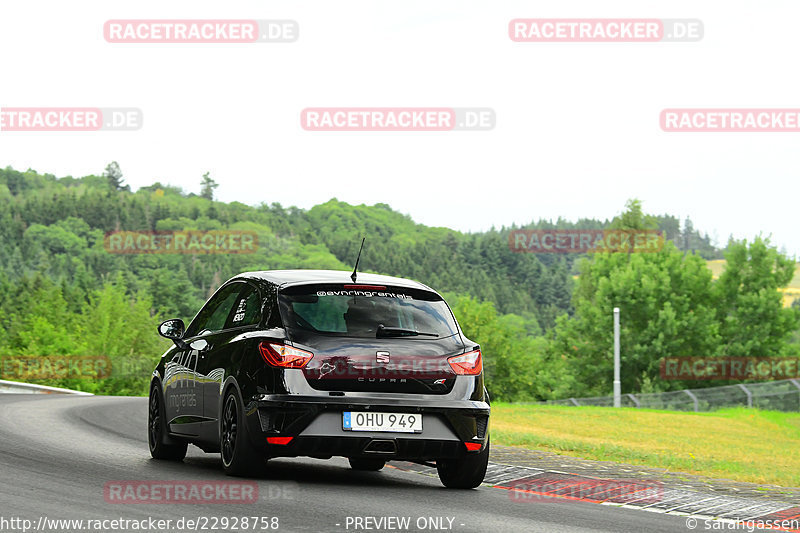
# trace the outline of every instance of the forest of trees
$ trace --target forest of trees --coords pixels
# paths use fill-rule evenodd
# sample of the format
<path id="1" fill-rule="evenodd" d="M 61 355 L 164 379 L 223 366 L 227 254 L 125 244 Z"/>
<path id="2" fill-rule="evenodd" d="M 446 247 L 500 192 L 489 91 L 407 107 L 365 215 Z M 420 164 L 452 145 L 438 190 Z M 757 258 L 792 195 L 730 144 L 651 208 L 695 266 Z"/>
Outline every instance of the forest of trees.
<path id="1" fill-rule="evenodd" d="M 168 343 L 156 335 L 155 327 L 161 319 L 176 317 L 189 321 L 208 296 L 224 281 L 242 271 L 288 268 L 351 269 L 361 236 L 368 238 L 360 263 L 363 270 L 420 280 L 445 294 L 467 334 L 483 346 L 489 391 L 500 400 L 529 400 L 607 392 L 610 388 L 610 308 L 623 308 L 623 362 L 631 370 L 623 383 L 624 391 L 669 390 L 686 384 L 658 380 L 658 362 L 661 357 L 681 355 L 785 355 L 797 352 L 798 309 L 783 309 L 777 289 L 790 283 L 795 261 L 782 256 L 766 240 L 732 241 L 721 251 L 687 219 L 682 225 L 676 217 L 645 215 L 639 202 L 632 201 L 612 220 L 540 221 L 523 226 L 527 229 L 576 228 L 661 229 L 670 241 L 658 254 L 543 254 L 511 253 L 507 244 L 510 227 L 466 234 L 451 229 L 426 227 L 382 204 L 353 206 L 334 199 L 305 211 L 266 200 L 257 206 L 213 201 L 217 181 L 204 174 L 199 195 L 160 182 L 131 192 L 117 163 L 111 163 L 100 176 L 58 178 L 32 171 L 0 170 L 0 357 L 55 355 L 110 357 L 116 370 L 109 379 L 49 380 L 49 384 L 108 394 L 145 394 L 149 372 Z M 219 230 L 224 229 L 255 232 L 259 246 L 254 254 L 175 255 L 163 254 L 118 255 L 105 251 L 103 235 L 114 230 Z M 704 260 L 721 257 L 728 257 L 728 268 L 718 280 L 713 280 Z"/>

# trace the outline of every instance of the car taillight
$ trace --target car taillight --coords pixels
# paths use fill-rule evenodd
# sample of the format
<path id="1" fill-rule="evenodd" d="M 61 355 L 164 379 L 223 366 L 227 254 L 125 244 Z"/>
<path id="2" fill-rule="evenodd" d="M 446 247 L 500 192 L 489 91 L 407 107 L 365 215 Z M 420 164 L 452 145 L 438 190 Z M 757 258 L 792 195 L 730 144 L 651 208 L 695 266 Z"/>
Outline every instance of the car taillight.
<path id="1" fill-rule="evenodd" d="M 481 373 L 482 369 L 482 359 L 480 349 L 461 355 L 448 358 L 448 363 L 456 374 L 461 375 L 477 375 Z"/>
<path id="2" fill-rule="evenodd" d="M 481 443 L 468 442 L 464 442 L 466 448 L 468 452 L 471 452 L 480 451 L 481 447 L 482 447 Z"/>
<path id="3" fill-rule="evenodd" d="M 262 357 L 266 363 L 272 366 L 284 368 L 303 368 L 313 357 L 313 353 L 290 346 L 265 342 L 260 342 L 259 349 Z"/>

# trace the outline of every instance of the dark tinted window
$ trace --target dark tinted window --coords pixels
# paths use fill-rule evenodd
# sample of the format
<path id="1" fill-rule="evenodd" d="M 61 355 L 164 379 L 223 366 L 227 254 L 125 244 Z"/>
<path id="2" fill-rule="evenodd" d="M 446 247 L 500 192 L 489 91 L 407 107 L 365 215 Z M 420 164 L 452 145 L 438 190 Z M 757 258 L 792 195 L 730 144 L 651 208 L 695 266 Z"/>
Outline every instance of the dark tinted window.
<path id="1" fill-rule="evenodd" d="M 280 296 L 280 308 L 287 328 L 323 334 L 375 338 L 380 326 L 402 330 L 393 332 L 399 336 L 412 332 L 431 333 L 441 338 L 456 334 L 456 327 L 449 309 L 441 297 L 431 292 L 413 289 L 388 287 L 381 290 L 349 290 L 339 286 L 301 286 L 283 291 Z"/>
<path id="2" fill-rule="evenodd" d="M 203 308 L 194 320 L 187 330 L 186 337 L 190 337 L 202 334 L 209 331 L 219 331 L 224 329 L 229 316 L 235 305 L 239 294 L 243 287 L 244 283 L 232 283 L 217 293 Z"/>

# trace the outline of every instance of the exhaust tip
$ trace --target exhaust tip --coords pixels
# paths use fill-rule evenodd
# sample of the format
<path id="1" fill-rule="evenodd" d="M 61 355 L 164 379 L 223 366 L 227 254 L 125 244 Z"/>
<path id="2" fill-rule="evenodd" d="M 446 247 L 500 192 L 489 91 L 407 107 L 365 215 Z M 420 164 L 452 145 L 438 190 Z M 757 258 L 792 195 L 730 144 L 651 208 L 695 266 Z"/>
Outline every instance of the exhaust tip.
<path id="1" fill-rule="evenodd" d="M 397 452 L 397 448 L 395 440 L 391 439 L 372 439 L 365 447 L 363 453 L 376 454 L 392 455 Z"/>

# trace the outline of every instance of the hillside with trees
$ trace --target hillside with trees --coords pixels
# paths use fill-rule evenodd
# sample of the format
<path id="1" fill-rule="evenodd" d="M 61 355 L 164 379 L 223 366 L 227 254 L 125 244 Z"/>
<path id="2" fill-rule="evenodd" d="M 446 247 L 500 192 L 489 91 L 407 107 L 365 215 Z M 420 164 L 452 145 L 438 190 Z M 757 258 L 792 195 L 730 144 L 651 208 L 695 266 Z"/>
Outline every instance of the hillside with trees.
<path id="1" fill-rule="evenodd" d="M 176 317 L 189 321 L 208 296 L 224 281 L 242 271 L 293 268 L 351 269 L 362 235 L 367 239 L 361 261 L 362 270 L 416 279 L 445 293 L 467 334 L 483 345 L 490 391 L 497 398 L 511 400 L 550 398 L 608 390 L 610 307 L 624 308 L 624 360 L 636 373 L 622 386 L 627 390 L 664 390 L 681 384 L 658 382 L 658 358 L 677 355 L 773 355 L 795 353 L 798 310 L 782 308 L 777 290 L 790 282 L 794 264 L 761 238 L 750 243 L 730 241 L 725 251 L 714 247 L 709 237 L 671 215 L 645 216 L 638 202 L 630 202 L 623 213 L 609 220 L 536 221 L 522 227 L 528 229 L 660 228 L 670 241 L 661 252 L 644 254 L 549 254 L 511 253 L 508 241 L 509 227 L 472 234 L 421 225 L 385 204 L 354 206 L 334 199 L 307 210 L 284 206 L 265 197 L 256 205 L 213 200 L 218 183 L 207 173 L 198 181 L 200 195 L 158 182 L 132 192 L 118 164 L 111 162 L 101 175 L 76 178 L 0 169 L 0 357 L 54 355 L 107 355 L 119 370 L 110 379 L 50 380 L 50 384 L 109 394 L 144 394 L 148 373 L 167 343 L 154 333 L 161 319 Z M 144 254 L 113 254 L 104 249 L 104 234 L 117 230 L 140 231 L 195 230 L 241 230 L 257 234 L 256 253 L 196 255 Z M 714 281 L 703 260 L 724 257 L 728 258 L 727 271 Z"/>

